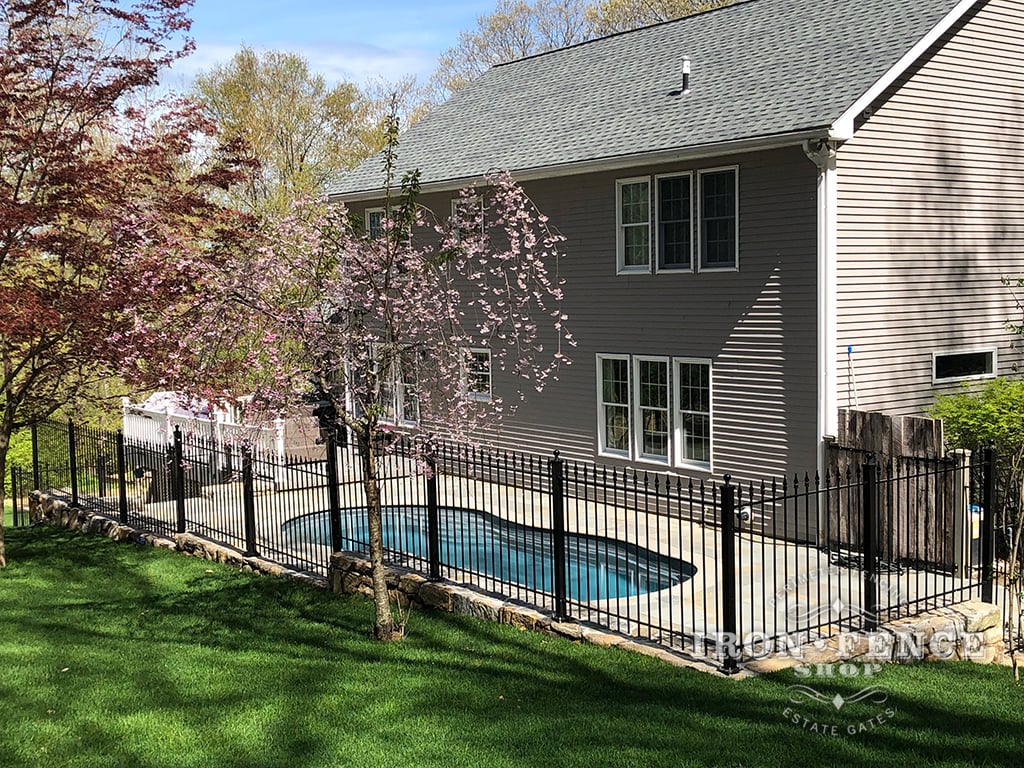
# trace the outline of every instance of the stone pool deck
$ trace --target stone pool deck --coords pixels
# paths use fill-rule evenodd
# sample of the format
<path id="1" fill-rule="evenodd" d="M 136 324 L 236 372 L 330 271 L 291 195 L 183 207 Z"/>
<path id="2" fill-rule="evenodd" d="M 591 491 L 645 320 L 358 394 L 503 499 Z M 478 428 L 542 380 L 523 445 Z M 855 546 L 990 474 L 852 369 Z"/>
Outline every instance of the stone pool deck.
<path id="1" fill-rule="evenodd" d="M 626 597 L 569 602 L 569 616 L 625 636 L 673 647 L 688 646 L 694 650 L 727 628 L 722 616 L 721 530 L 712 524 L 713 510 L 695 509 L 706 520 L 627 509 L 617 504 L 568 498 L 565 511 L 566 527 L 569 533 L 618 541 L 694 567 L 693 576 L 667 588 Z M 766 635 L 796 642 L 815 636 L 830 636 L 860 623 L 863 577 L 854 559 L 839 560 L 817 547 L 768 538 L 746 529 L 737 538 L 737 634 L 746 641 Z M 272 477 L 257 479 L 255 491 L 256 551 L 291 568 L 301 568 L 327 574 L 332 553 L 329 545 L 282 539 L 281 530 L 286 521 L 327 510 L 330 504 L 326 487 L 296 488 L 324 475 L 321 466 L 278 468 Z M 474 478 L 439 475 L 438 484 L 444 506 L 484 511 L 525 528 L 551 530 L 550 495 Z M 967 581 L 945 572 L 906 569 L 877 576 L 880 605 L 895 608 L 881 618 L 893 619 L 937 607 L 939 594 L 945 604 L 979 596 Z M 189 531 L 243 551 L 245 547 L 241 483 L 207 486 L 202 496 L 185 500 Z M 418 506 L 426 505 L 426 485 L 412 460 L 397 460 L 383 488 L 383 504 Z M 163 530 L 173 530 L 176 513 L 175 502 L 146 503 L 146 484 L 137 482 L 128 493 L 132 519 L 160 524 Z M 493 594 L 509 589 L 485 573 L 447 568 L 441 574 L 447 581 Z M 342 509 L 364 506 L 359 465 L 343 465 L 339 494 Z M 554 608 L 550 595 L 538 590 L 512 588 L 510 597 L 549 612 Z"/>
<path id="2" fill-rule="evenodd" d="M 421 574 L 399 567 L 392 568 L 394 596 L 416 594 L 419 604 L 453 610 L 605 645 L 641 646 L 641 652 L 679 661 L 679 651 L 690 652 L 704 665 L 710 649 L 694 638 L 712 638 L 721 628 L 714 554 L 715 532 L 688 522 L 686 526 L 662 527 L 662 537 L 650 537 L 645 543 L 665 555 L 694 557 L 695 576 L 668 589 L 626 598 L 570 605 L 569 615 L 560 620 L 553 617 L 550 604 L 531 607 L 488 593 L 486 579 L 473 578 L 473 574 L 450 572 L 444 582 L 430 582 Z M 810 645 L 802 628 L 809 624 L 792 616 L 792 606 L 810 606 L 821 614 L 814 621 L 821 624 L 822 611 L 842 614 L 842 596 L 854 600 L 861 574 L 829 564 L 824 554 L 805 546 L 752 540 L 741 550 L 739 582 L 751 588 L 739 592 L 739 635 L 749 638 L 760 633 L 775 636 L 791 627 L 793 635 L 783 649 L 792 659 L 794 647 L 804 646 L 815 659 L 850 658 L 851 649 L 861 656 L 895 654 L 892 648 L 872 651 L 865 645 L 852 646 L 843 638 L 846 622 L 825 623 L 816 633 L 819 642 Z M 250 557 L 191 533 L 157 537 L 86 510 L 77 510 L 40 494 L 33 494 L 33 518 L 119 539 L 144 541 L 258 571 L 298 576 L 324 587 L 329 579 L 261 557 Z M 928 639 L 938 630 L 978 636 L 952 649 L 951 656 L 987 661 L 998 660 L 1002 654 L 999 609 L 993 606 L 970 604 L 968 608 L 943 608 L 915 617 L 904 614 L 882 627 L 884 632 L 916 632 Z M 330 561 L 329 580 L 337 591 L 365 592 L 365 584 L 359 581 L 368 566 L 358 555 L 331 552 L 322 546 Z M 782 580 L 786 563 L 800 563 L 821 570 L 817 578 L 796 579 L 783 585 L 780 593 L 768 593 Z M 912 573 L 911 584 L 947 587 L 950 576 Z M 187 517 L 194 524 L 200 500 L 195 500 Z M 149 514 L 174 514 L 172 509 L 148 509 Z M 699 532 L 699 536 L 673 535 L 677 531 Z M 709 546 L 697 559 L 696 555 L 700 543 Z M 213 496 L 202 499 L 202 505 L 213 505 Z M 591 531 L 603 530 L 595 519 Z M 771 596 L 783 595 L 770 606 Z M 758 597 L 768 594 L 768 603 Z"/>

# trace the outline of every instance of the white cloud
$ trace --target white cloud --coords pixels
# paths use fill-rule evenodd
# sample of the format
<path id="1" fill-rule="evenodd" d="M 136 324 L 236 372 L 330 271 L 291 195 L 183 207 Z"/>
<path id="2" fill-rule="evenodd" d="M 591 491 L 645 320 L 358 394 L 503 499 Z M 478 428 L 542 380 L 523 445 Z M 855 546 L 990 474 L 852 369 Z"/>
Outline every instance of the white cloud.
<path id="1" fill-rule="evenodd" d="M 312 72 L 323 75 L 329 83 L 349 81 L 362 85 L 377 78 L 392 82 L 411 74 L 425 82 L 436 66 L 436 54 L 424 48 L 414 47 L 388 49 L 372 45 L 349 42 L 334 43 L 302 43 L 290 45 L 249 45 L 256 51 L 279 50 L 298 54 L 307 60 Z M 227 63 L 244 44 L 204 43 L 190 56 L 178 62 L 161 79 L 165 86 L 179 92 L 188 90 L 196 74 Z"/>
<path id="2" fill-rule="evenodd" d="M 354 43 L 316 44 L 300 46 L 296 51 L 310 62 L 311 69 L 322 74 L 329 80 L 345 79 L 361 84 L 377 78 L 394 81 L 408 75 L 414 75 L 422 79 L 429 77 L 436 65 L 436 55 L 429 50 L 414 47 L 391 49 L 370 45 Z"/>
<path id="3" fill-rule="evenodd" d="M 274 0 L 197 0 L 192 13 L 194 21 L 191 33 L 196 41 L 195 53 L 176 64 L 162 79 L 163 85 L 179 92 L 189 89 L 196 74 L 228 61 L 245 44 L 259 51 L 274 50 L 298 53 L 308 60 L 311 70 L 325 76 L 331 83 L 346 79 L 360 85 L 378 78 L 393 82 L 410 74 L 425 82 L 434 71 L 439 52 L 455 44 L 460 30 L 472 27 L 478 14 L 492 11 L 494 0 L 389 0 L 388 4 L 339 2 L 335 0 L 291 0 L 284 4 Z"/>

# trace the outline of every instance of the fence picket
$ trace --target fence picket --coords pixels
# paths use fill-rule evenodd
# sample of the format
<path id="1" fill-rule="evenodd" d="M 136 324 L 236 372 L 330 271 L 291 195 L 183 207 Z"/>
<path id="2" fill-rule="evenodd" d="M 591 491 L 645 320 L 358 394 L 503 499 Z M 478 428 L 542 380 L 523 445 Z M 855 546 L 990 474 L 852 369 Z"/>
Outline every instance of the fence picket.
<path id="1" fill-rule="evenodd" d="M 989 451 L 965 493 L 954 493 L 956 466 L 943 460 L 897 461 L 883 474 L 876 464 L 850 460 L 831 464 L 823 473 L 767 481 L 695 478 L 530 455 L 433 440 L 427 456 L 411 437 L 398 436 L 381 443 L 379 455 L 387 561 L 421 571 L 434 580 L 449 578 L 549 610 L 558 618 L 591 621 L 623 633 L 702 653 L 720 653 L 729 672 L 753 651 L 749 638 L 791 645 L 859 626 L 861 610 L 872 624 L 916 609 L 994 595 L 994 510 L 999 503 Z M 188 530 L 244 552 L 326 574 L 331 551 L 366 548 L 360 448 L 326 428 L 321 456 L 274 457 L 219 437 L 175 428 L 172 442 L 147 443 L 48 421 L 33 429 L 33 479 L 40 490 L 115 513 L 121 522 L 165 534 Z M 981 542 L 948 533 L 956 525 L 970 525 L 974 508 L 981 508 Z M 117 500 L 107 499 L 111 446 L 117 450 Z M 12 494 L 24 494 L 28 473 L 12 470 Z M 418 479 L 420 461 L 428 476 Z"/>

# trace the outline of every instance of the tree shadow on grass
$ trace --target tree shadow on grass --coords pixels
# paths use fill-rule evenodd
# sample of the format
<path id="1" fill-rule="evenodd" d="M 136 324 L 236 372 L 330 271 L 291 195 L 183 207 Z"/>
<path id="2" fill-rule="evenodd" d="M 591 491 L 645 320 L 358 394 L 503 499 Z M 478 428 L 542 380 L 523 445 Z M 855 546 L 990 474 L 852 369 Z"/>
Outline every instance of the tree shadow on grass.
<path id="1" fill-rule="evenodd" d="M 324 766 L 350 764 L 534 766 L 782 765 L 1013 764 L 1021 752 L 1019 709 L 990 703 L 1016 700 L 1006 673 L 967 666 L 885 671 L 881 679 L 896 715 L 884 726 L 856 736 L 822 736 L 786 721 L 792 675 L 742 681 L 726 680 L 614 649 L 606 650 L 462 617 L 413 612 L 408 639 L 384 646 L 368 639 L 372 605 L 361 598 L 343 597 L 288 580 L 243 573 L 203 561 L 50 528 L 16 532 L 10 543 L 13 566 L 0 576 L 0 589 L 26 590 L 17 601 L 0 597 L 8 616 L 3 630 L 23 651 L 0 654 L 26 667 L 0 680 L 0 703 L 7 726 L 0 740 L 22 739 L 6 746 L 26 765 L 87 765 L 102 754 L 106 765 Z M 861 680 L 822 682 L 821 689 L 851 697 L 865 684 Z M 833 707 L 799 706 L 809 717 L 845 724 Z"/>

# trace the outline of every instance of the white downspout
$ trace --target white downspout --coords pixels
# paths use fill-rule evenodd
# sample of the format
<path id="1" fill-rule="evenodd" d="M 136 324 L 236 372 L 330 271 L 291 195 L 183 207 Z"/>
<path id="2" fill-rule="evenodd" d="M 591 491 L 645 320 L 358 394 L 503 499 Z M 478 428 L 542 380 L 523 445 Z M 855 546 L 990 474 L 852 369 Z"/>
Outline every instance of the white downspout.
<path id="1" fill-rule="evenodd" d="M 832 140 L 804 141 L 803 148 L 808 157 L 818 167 L 817 197 L 817 305 L 818 411 L 817 415 L 818 435 L 818 472 L 823 474 L 825 467 L 825 437 L 835 437 L 838 427 L 837 305 L 837 205 L 838 201 L 837 180 L 837 143 Z"/>

